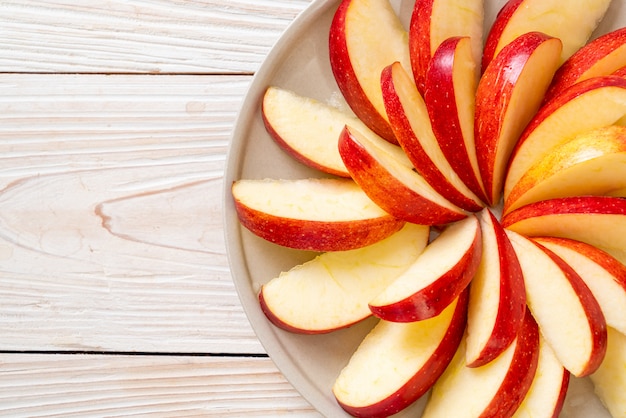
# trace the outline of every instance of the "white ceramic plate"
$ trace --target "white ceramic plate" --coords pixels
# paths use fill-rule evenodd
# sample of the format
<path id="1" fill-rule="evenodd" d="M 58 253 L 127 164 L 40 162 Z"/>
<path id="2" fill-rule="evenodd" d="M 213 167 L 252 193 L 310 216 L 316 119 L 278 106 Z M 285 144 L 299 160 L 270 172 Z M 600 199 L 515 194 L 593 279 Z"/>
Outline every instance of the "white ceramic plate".
<path id="1" fill-rule="evenodd" d="M 319 172 L 308 169 L 288 156 L 274 143 L 265 130 L 260 112 L 262 96 L 268 86 L 273 85 L 292 90 L 302 95 L 325 101 L 342 100 L 331 71 L 328 58 L 328 30 L 339 1 L 317 0 L 295 19 L 271 51 L 255 76 L 242 106 L 232 137 L 225 176 L 224 199 L 225 226 L 227 246 L 232 275 L 244 309 L 258 337 L 269 355 L 283 374 L 311 405 L 326 417 L 347 416 L 335 401 L 330 389 L 336 377 L 373 323 L 371 319 L 348 329 L 324 335 L 311 336 L 288 333 L 273 326 L 266 319 L 259 306 L 257 296 L 261 285 L 284 271 L 312 257 L 310 253 L 286 249 L 267 242 L 253 235 L 239 225 L 230 193 L 230 186 L 234 180 L 245 178 L 301 178 L 322 176 Z M 589 381 L 573 379 L 562 417 L 610 417 L 597 399 L 591 395 L 592 389 Z M 620 0 L 615 0 L 597 32 L 599 34 L 626 24 L 626 8 Z M 391 0 L 397 11 L 408 26 L 414 0 Z M 505 0 L 485 0 L 486 26 L 490 25 Z M 422 400 L 397 416 L 419 416 L 424 405 Z"/>

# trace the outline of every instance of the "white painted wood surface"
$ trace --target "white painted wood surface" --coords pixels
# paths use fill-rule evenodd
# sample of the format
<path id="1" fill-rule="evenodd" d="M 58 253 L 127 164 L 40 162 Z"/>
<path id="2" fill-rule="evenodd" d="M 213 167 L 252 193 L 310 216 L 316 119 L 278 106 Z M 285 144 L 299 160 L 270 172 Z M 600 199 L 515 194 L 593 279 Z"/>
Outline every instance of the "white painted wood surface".
<path id="1" fill-rule="evenodd" d="M 0 5 L 0 295 L 0 416 L 278 416 L 317 416 L 265 356 L 244 315 L 229 274 L 222 229 L 221 197 L 226 150 L 236 113 L 253 74 L 285 27 L 309 4 L 310 0 L 147 0 L 69 1 L 1 0 Z"/>

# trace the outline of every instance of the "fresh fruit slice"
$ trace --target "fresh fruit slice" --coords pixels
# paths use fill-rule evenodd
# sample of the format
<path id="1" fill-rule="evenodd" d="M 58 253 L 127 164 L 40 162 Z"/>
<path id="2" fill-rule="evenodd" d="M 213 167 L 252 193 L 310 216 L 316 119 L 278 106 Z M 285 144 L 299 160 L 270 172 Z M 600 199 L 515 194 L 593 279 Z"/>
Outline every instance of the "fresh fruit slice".
<path id="1" fill-rule="evenodd" d="M 400 63 L 396 62 L 382 70 L 381 81 L 384 102 L 390 122 L 396 138 L 415 168 L 433 188 L 452 203 L 468 211 L 479 211 L 484 205 L 476 195 L 466 186 L 458 175 L 452 168 L 442 151 L 432 129 L 429 116 L 423 98 L 417 90 L 410 74 L 405 71 Z"/>
<path id="2" fill-rule="evenodd" d="M 593 195 L 605 195 L 613 191 L 626 187 L 626 127 L 618 126 L 609 126 L 582 133 L 569 141 L 554 147 L 541 159 L 528 170 L 512 188 L 509 194 L 505 196 L 503 212 L 507 213 L 527 204 L 549 199 L 572 196 Z"/>
<path id="3" fill-rule="evenodd" d="M 476 151 L 480 173 L 489 203 L 493 205 L 499 203 L 507 162 L 524 128 L 538 110 L 546 90 L 558 65 L 558 59 L 561 49 L 561 40 L 536 32 L 531 32 L 520 36 L 507 45 L 489 65 L 481 78 L 476 91 L 475 133 Z"/>
<path id="4" fill-rule="evenodd" d="M 578 377 L 588 375 L 594 372 L 602 361 L 606 350 L 606 323 L 600 307 L 594 296 L 577 273 L 561 259 L 546 248 L 515 232 L 506 231 L 517 254 L 523 273 L 526 290 L 528 307 L 539 326 L 541 333 L 548 343 L 561 363 L 569 372 Z"/>
<path id="5" fill-rule="evenodd" d="M 373 135 L 367 136 L 351 127 L 346 127 L 339 140 L 339 151 L 345 164 L 353 178 L 368 196 L 382 208 L 398 218 L 410 222 L 426 225 L 440 225 L 466 218 L 467 213 L 451 203 L 433 189 L 420 175 L 413 171 L 413 167 L 401 148 Z"/>
<path id="6" fill-rule="evenodd" d="M 601 308 L 608 326 L 616 329 L 626 335 L 626 315 L 624 315 L 624 307 L 626 307 L 626 266 L 609 254 L 594 246 L 578 241 L 563 238 L 551 237 L 539 237 L 534 240 L 552 251 L 561 258 L 576 271 L 593 293 Z"/>
<path id="7" fill-rule="evenodd" d="M 428 245 L 424 251 L 412 265 L 377 296 L 370 301 L 369 305 L 372 312 L 382 319 L 394 322 L 406 322 L 419 321 L 438 315 L 466 288 L 477 270 L 482 251 L 480 226 L 477 217 L 473 215 L 463 220 L 449 226 L 435 239 Z"/>
<path id="8" fill-rule="evenodd" d="M 524 317 L 526 305 L 526 296 L 521 268 L 511 244 L 504 230 L 490 210 L 485 208 L 478 216 L 482 233 L 482 257 L 477 271 L 470 284 L 470 296 L 466 342 L 466 360 L 468 367 L 479 367 L 491 361 L 501 354 L 515 339 Z"/>
<path id="9" fill-rule="evenodd" d="M 498 14 L 486 38 L 483 56 L 483 69 L 485 69 L 491 60 L 509 43 L 522 34 L 535 31 L 547 34 L 563 41 L 563 48 L 559 64 L 563 63 L 568 58 L 587 43 L 592 33 L 604 16 L 612 0 L 580 0 L 568 3 L 566 8 L 561 0 L 508 0 Z"/>
<path id="10" fill-rule="evenodd" d="M 408 48 L 408 34 L 388 0 L 343 0 L 336 11 L 330 28 L 329 39 L 329 54 L 331 68 L 338 86 L 348 104 L 359 118 L 376 133 L 391 142 L 395 143 L 393 132 L 389 126 L 382 98 L 380 83 L 380 75 L 383 68 L 396 61 L 402 62 L 408 71 L 411 67 Z"/>
<path id="11" fill-rule="evenodd" d="M 269 134 L 283 150 L 296 159 L 306 165 L 327 173 L 343 177 L 350 177 L 338 152 L 337 143 L 340 133 L 346 124 L 358 127 L 362 130 L 366 129 L 360 120 L 353 115 L 336 108 L 313 99 L 301 96 L 295 92 L 272 86 L 265 91 L 262 104 L 262 115 L 265 126 Z"/>
<path id="12" fill-rule="evenodd" d="M 414 6 L 409 27 L 409 46 L 412 72 L 419 91 L 424 94 L 426 74 L 431 59 L 438 47 L 448 38 L 460 36 L 471 38 L 471 46 L 474 62 L 480 62 L 483 43 L 483 29 L 484 13 L 483 0 L 416 0 Z"/>
<path id="13" fill-rule="evenodd" d="M 508 196 L 515 185 L 526 172 L 549 152 L 553 147 L 571 139 L 584 132 L 613 124 L 626 114 L 626 79 L 615 76 L 601 76 L 580 82 L 567 89 L 544 105 L 533 118 L 524 131 L 511 155 L 505 183 L 504 195 Z"/>
<path id="14" fill-rule="evenodd" d="M 598 196 L 581 196 L 552 199 L 533 203 L 522 207 L 504 216 L 502 223 L 504 227 L 527 236 L 550 236 L 568 238 L 579 240 L 606 250 L 623 250 L 626 246 L 626 200 L 618 197 Z"/>
<path id="15" fill-rule="evenodd" d="M 547 417 L 558 418 L 563 407 L 568 388 L 570 377 L 570 373 L 564 368 L 556 357 L 550 346 L 546 342 L 544 338 L 540 334 L 539 343 L 539 357 L 536 372 L 531 386 L 523 402 L 515 412 L 513 418 Z"/>
<path id="16" fill-rule="evenodd" d="M 463 342 L 448 367 L 434 386 L 423 414 L 422 418 L 474 417 L 497 418 L 511 415 L 519 406 L 525 397 L 530 387 L 537 368 L 539 353 L 539 334 L 537 325 L 531 315 L 527 313 L 517 338 L 499 357 L 481 367 L 471 368 L 465 366 L 465 348 Z"/>
<path id="17" fill-rule="evenodd" d="M 621 417 L 626 416 L 626 398 L 624 395 L 626 388 L 626 336 L 613 329 L 609 328 L 608 347 L 604 361 L 597 371 L 590 376 L 595 388 L 595 392 L 609 411 L 613 417 Z"/>
<path id="18" fill-rule="evenodd" d="M 474 134 L 475 97 L 479 76 L 479 65 L 472 53 L 470 37 L 452 37 L 443 41 L 433 55 L 426 76 L 424 99 L 431 122 L 433 132 L 445 157 L 453 169 L 472 192 L 482 200 L 487 201 L 480 176 L 476 154 Z"/>
<path id="19" fill-rule="evenodd" d="M 576 83 L 593 77 L 610 75 L 626 65 L 626 28 L 620 28 L 603 35 L 595 39 L 588 43 L 572 55 L 556 72 L 551 85 L 546 94 L 546 101 L 568 87 Z"/>
<path id="20" fill-rule="evenodd" d="M 447 366 L 454 355 L 462 339 L 466 320 L 467 292 L 464 292 L 439 315 L 427 320 L 409 323 L 394 323 L 381 320 L 375 328 L 367 335 L 351 358 L 347 366 L 342 370 L 333 387 L 333 392 L 338 402 L 346 411 L 355 416 L 386 417 L 403 409 L 423 395 L 431 387 Z"/>
<path id="21" fill-rule="evenodd" d="M 251 180 L 235 180 L 231 190 L 239 219 L 242 225 L 258 236 L 276 244 L 297 249 L 316 251 L 334 251 L 355 249 L 378 242 L 402 228 L 404 221 L 395 218 L 383 210 L 372 201 L 355 182 L 349 179 Z"/>
<path id="22" fill-rule="evenodd" d="M 384 240 L 366 247 L 354 250 L 324 253 L 303 264 L 299 265 L 271 280 L 260 289 L 259 298 L 262 309 L 270 321 L 279 327 L 292 332 L 311 334 L 324 333 L 347 327 L 370 316 L 371 312 L 368 307 L 368 302 L 382 291 L 411 265 L 423 251 L 428 241 L 430 228 L 413 224 L 406 224 L 402 229 Z"/>

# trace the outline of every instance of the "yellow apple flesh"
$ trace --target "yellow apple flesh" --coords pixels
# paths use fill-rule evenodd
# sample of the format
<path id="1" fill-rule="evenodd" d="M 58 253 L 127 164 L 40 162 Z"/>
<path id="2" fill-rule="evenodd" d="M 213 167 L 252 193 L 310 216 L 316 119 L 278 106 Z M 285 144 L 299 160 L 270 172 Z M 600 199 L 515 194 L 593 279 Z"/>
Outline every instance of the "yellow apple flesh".
<path id="1" fill-rule="evenodd" d="M 624 394 L 626 390 L 626 336 L 613 329 L 609 328 L 608 347 L 605 359 L 600 367 L 590 378 L 594 385 L 595 392 L 609 411 L 613 417 L 621 417 L 626 416 L 626 398 Z"/>

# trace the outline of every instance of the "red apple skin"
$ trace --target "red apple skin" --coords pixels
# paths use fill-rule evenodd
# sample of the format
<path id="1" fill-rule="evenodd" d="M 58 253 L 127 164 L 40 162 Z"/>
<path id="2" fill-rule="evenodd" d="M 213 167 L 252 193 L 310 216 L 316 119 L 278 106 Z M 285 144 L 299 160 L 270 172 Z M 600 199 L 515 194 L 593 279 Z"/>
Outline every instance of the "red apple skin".
<path id="1" fill-rule="evenodd" d="M 468 291 L 464 290 L 460 295 L 449 327 L 438 348 L 418 372 L 403 386 L 389 397 L 382 401 L 364 408 L 356 408 L 339 402 L 340 406 L 350 414 L 359 417 L 387 417 L 402 410 L 418 399 L 427 392 L 441 375 L 452 359 L 462 339 L 466 324 L 467 314 Z"/>
<path id="2" fill-rule="evenodd" d="M 379 113 L 370 101 L 361 86 L 350 61 L 345 29 L 346 16 L 350 7 L 356 0 L 342 0 L 335 14 L 329 30 L 329 55 L 332 72 L 339 88 L 346 101 L 353 111 L 366 125 L 380 136 L 392 143 L 397 144 L 394 134 L 388 122 Z"/>
<path id="3" fill-rule="evenodd" d="M 256 235 L 275 244 L 291 248 L 310 251 L 338 251 L 359 248 L 380 241 L 401 229 L 405 222 L 390 215 L 379 218 L 355 221 L 330 222 L 284 218 L 265 213 L 246 206 L 235 200 L 235 207 L 241 224 Z"/>
<path id="4" fill-rule="evenodd" d="M 381 75 L 381 84 L 384 101 L 388 116 L 397 141 L 402 147 L 416 169 L 433 188 L 452 203 L 466 210 L 473 212 L 480 211 L 482 206 L 456 189 L 429 157 L 407 118 L 394 84 L 394 66 L 400 66 L 398 62 L 385 68 Z"/>
<path id="5" fill-rule="evenodd" d="M 498 203 L 500 195 L 498 184 L 502 181 L 493 177 L 497 164 L 497 141 L 503 129 L 502 120 L 502 115 L 507 112 L 517 85 L 526 63 L 537 49 L 543 44 L 556 39 L 542 33 L 536 32 L 529 32 L 517 38 L 501 50 L 484 72 L 478 87 L 476 96 L 475 135 L 477 157 L 481 176 L 489 204 L 493 205 Z M 523 125 L 515 127 L 521 135 L 525 125 L 528 121 L 519 121 Z M 535 107 L 539 108 L 542 101 L 538 100 Z M 508 153 L 513 152 L 513 145 Z"/>
<path id="6" fill-rule="evenodd" d="M 577 82 L 582 81 L 580 78 L 593 66 L 612 52 L 626 44 L 626 28 L 621 28 L 603 35 L 591 41 L 575 53 L 567 60 L 565 61 L 555 74 L 553 81 L 545 96 L 544 102 L 548 102 L 551 98 Z M 606 67 L 607 74 L 594 74 L 594 76 L 609 75 L 618 70 L 626 64 L 626 58 L 619 60 L 616 59 L 613 67 Z"/>
<path id="7" fill-rule="evenodd" d="M 593 340 L 592 354 L 586 365 L 576 377 L 582 377 L 590 375 L 599 367 L 603 360 L 606 353 L 607 343 L 607 328 L 605 318 L 600 306 L 590 290 L 582 279 L 574 270 L 571 266 L 549 249 L 535 241 L 531 241 L 544 251 L 565 273 L 571 285 L 579 299 L 584 309 L 592 331 Z"/>
<path id="8" fill-rule="evenodd" d="M 426 84 L 424 94 L 424 99 L 427 106 L 433 129 L 442 151 L 453 168 L 470 190 L 484 202 L 488 201 L 482 185 L 473 168 L 464 140 L 456 102 L 453 75 L 453 67 L 457 45 L 464 39 L 470 39 L 462 37 L 453 37 L 444 41 L 435 52 L 430 62 L 426 75 Z"/>
<path id="9" fill-rule="evenodd" d="M 482 69 L 483 73 L 491 61 L 494 57 L 498 42 L 509 20 L 518 8 L 525 0 L 508 0 L 498 13 L 496 18 L 487 35 L 483 52 Z"/>
<path id="10" fill-rule="evenodd" d="M 500 290 L 501 294 L 495 326 L 488 344 L 483 350 L 480 356 L 466 366 L 471 367 L 479 367 L 486 364 L 494 359 L 508 347 L 516 337 L 523 322 L 526 312 L 526 295 L 522 270 L 513 247 L 508 238 L 504 229 L 491 211 L 487 210 L 493 224 L 499 250 L 501 283 Z"/>
<path id="11" fill-rule="evenodd" d="M 397 218 L 405 221 L 423 225 L 441 225 L 460 220 L 468 216 L 465 212 L 453 211 L 419 195 L 414 191 L 408 188 L 397 179 L 384 167 L 370 155 L 364 147 L 352 136 L 348 127 L 342 132 L 339 141 L 339 150 L 346 165 L 356 183 L 362 185 L 363 189 L 373 201 L 386 211 Z"/>
<path id="12" fill-rule="evenodd" d="M 414 79 L 419 92 L 424 95 L 425 87 L 426 74 L 432 55 L 430 37 L 430 25 L 424 22 L 430 22 L 430 17 L 432 14 L 433 4 L 435 0 L 416 0 L 410 22 L 409 27 L 409 47 L 411 63 Z"/>
<path id="13" fill-rule="evenodd" d="M 395 322 L 412 322 L 432 318 L 440 313 L 465 290 L 476 272 L 480 261 L 482 252 L 481 239 L 481 230 L 477 227 L 475 238 L 470 248 L 458 262 L 458 263 L 430 285 L 408 297 L 389 306 L 381 307 L 370 305 L 370 309 L 374 315 L 384 320 Z"/>

